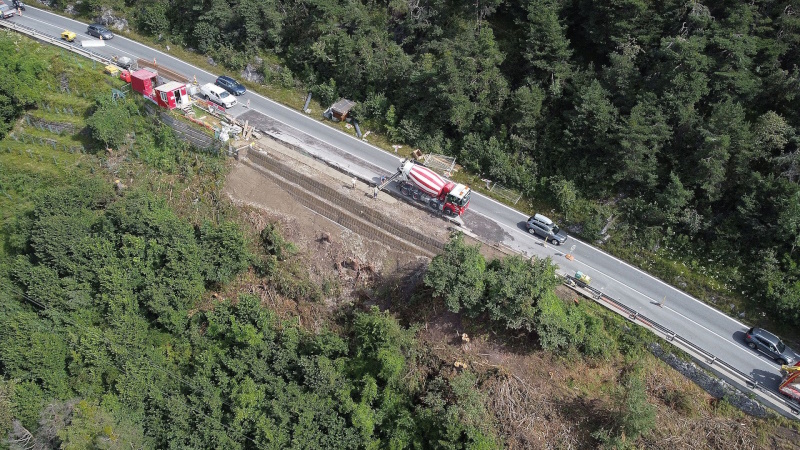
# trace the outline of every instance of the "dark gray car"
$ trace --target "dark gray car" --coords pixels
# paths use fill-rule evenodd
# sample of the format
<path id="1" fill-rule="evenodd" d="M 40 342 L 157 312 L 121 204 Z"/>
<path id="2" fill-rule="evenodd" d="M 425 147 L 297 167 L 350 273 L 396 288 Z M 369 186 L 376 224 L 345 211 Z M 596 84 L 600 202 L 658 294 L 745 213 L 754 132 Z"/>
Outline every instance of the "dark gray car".
<path id="1" fill-rule="evenodd" d="M 558 226 L 554 224 L 552 220 L 540 214 L 535 214 L 534 216 L 530 217 L 526 223 L 526 227 L 529 233 L 541 236 L 546 240 L 556 245 L 563 244 L 567 239 L 567 235 L 560 230 Z"/>
<path id="2" fill-rule="evenodd" d="M 798 355 L 790 348 L 783 343 L 782 340 L 775 335 L 763 329 L 754 327 L 749 329 L 745 336 L 745 340 L 750 348 L 761 351 L 782 365 L 793 364 L 797 361 Z"/>
<path id="3" fill-rule="evenodd" d="M 98 24 L 90 24 L 87 29 L 87 34 L 96 37 L 101 38 L 104 40 L 111 40 L 114 36 L 112 32 L 102 25 Z"/>
<path id="4" fill-rule="evenodd" d="M 230 77 L 226 76 L 219 76 L 215 82 L 216 85 L 221 87 L 230 93 L 236 96 L 242 95 L 246 92 L 246 88 L 241 84 L 234 79 Z"/>

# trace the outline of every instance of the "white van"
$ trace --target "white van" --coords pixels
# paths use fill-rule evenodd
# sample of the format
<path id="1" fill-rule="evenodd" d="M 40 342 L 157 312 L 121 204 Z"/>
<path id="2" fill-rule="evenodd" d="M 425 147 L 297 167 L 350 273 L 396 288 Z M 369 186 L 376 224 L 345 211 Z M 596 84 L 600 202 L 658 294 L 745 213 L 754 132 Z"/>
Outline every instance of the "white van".
<path id="1" fill-rule="evenodd" d="M 231 108 L 237 104 L 235 97 L 222 88 L 211 83 L 207 83 L 200 87 L 200 92 L 202 97 L 226 108 Z"/>

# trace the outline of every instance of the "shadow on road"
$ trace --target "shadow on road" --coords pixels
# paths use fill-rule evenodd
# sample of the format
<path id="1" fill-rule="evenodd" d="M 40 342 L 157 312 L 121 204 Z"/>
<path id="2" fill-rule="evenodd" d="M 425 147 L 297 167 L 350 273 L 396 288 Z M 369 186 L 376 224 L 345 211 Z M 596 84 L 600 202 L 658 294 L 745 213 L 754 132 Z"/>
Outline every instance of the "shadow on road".
<path id="1" fill-rule="evenodd" d="M 774 372 L 759 369 L 755 369 L 749 374 L 759 385 L 776 390 L 780 384 L 782 377 L 779 371 L 777 370 Z"/>
<path id="2" fill-rule="evenodd" d="M 747 342 L 745 339 L 746 333 L 742 331 L 735 331 L 732 336 L 735 341 L 742 344 L 742 345 L 747 346 Z"/>

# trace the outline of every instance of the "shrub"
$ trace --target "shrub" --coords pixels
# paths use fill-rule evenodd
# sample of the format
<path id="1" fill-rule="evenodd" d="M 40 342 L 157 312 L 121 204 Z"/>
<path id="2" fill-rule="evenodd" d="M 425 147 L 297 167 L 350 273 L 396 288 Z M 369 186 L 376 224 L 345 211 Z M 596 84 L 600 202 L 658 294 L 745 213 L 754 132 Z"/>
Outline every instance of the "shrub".
<path id="1" fill-rule="evenodd" d="M 278 261 L 282 261 L 293 255 L 297 251 L 294 245 L 283 238 L 277 225 L 275 224 L 267 224 L 264 229 L 260 232 L 261 244 L 265 251 L 269 254 L 274 256 Z"/>
<path id="2" fill-rule="evenodd" d="M 486 265 L 484 257 L 480 254 L 478 246 L 465 245 L 462 233 L 456 233 L 446 246 L 441 254 L 433 258 L 424 277 L 424 284 L 433 290 L 433 295 L 444 299 L 449 310 L 453 312 L 458 312 L 463 309 L 466 314 L 474 317 L 482 312 L 484 308 L 482 302 L 484 295 L 486 272 Z"/>
<path id="3" fill-rule="evenodd" d="M 539 338 L 540 344 L 543 349 L 550 351 L 562 351 L 568 348 L 571 343 L 575 341 L 575 336 L 577 332 L 574 321 L 568 316 L 566 305 L 553 293 L 548 293 L 539 301 L 539 310 L 536 319 L 535 330 Z"/>
<path id="4" fill-rule="evenodd" d="M 633 440 L 642 435 L 646 434 L 656 426 L 656 411 L 654 406 L 648 402 L 646 389 L 640 374 L 636 372 L 632 372 L 624 382 L 618 395 L 618 400 L 620 404 L 620 413 L 618 420 L 620 430 L 625 433 L 625 436 Z"/>
<path id="5" fill-rule="evenodd" d="M 107 146 L 113 148 L 118 148 L 127 142 L 127 137 L 130 132 L 134 130 L 134 117 L 138 115 L 138 109 L 133 100 L 127 99 L 119 99 L 115 101 L 103 101 L 99 103 L 97 108 L 87 122 L 90 131 L 93 138 Z"/>
<path id="6" fill-rule="evenodd" d="M 206 221 L 198 230 L 198 239 L 202 245 L 205 277 L 207 281 L 218 283 L 224 283 L 229 281 L 237 274 L 246 269 L 249 265 L 250 256 L 247 250 L 244 235 L 236 224 L 232 222 L 225 222 L 217 227 Z"/>
<path id="7" fill-rule="evenodd" d="M 495 260 L 490 263 L 487 277 L 487 292 L 483 307 L 488 311 L 491 319 L 503 323 L 507 328 L 533 330 L 535 326 L 535 317 L 538 309 L 537 305 L 542 297 L 552 292 L 554 288 L 559 282 L 555 274 L 555 266 L 549 258 L 528 260 L 516 255 L 514 256 Z"/>

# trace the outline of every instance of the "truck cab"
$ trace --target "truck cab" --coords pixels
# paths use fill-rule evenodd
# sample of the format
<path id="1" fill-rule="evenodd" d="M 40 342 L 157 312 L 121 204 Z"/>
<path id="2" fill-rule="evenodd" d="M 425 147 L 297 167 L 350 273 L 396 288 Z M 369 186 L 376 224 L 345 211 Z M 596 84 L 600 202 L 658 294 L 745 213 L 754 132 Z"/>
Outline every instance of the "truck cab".
<path id="1" fill-rule="evenodd" d="M 444 198 L 445 208 L 450 209 L 450 212 L 454 215 L 462 215 L 467 208 L 469 204 L 471 193 L 471 189 L 463 184 L 454 184 Z"/>
<path id="2" fill-rule="evenodd" d="M 200 92 L 203 97 L 204 98 L 226 108 L 231 108 L 237 104 L 235 97 L 222 88 L 211 83 L 208 83 L 200 87 Z"/>

